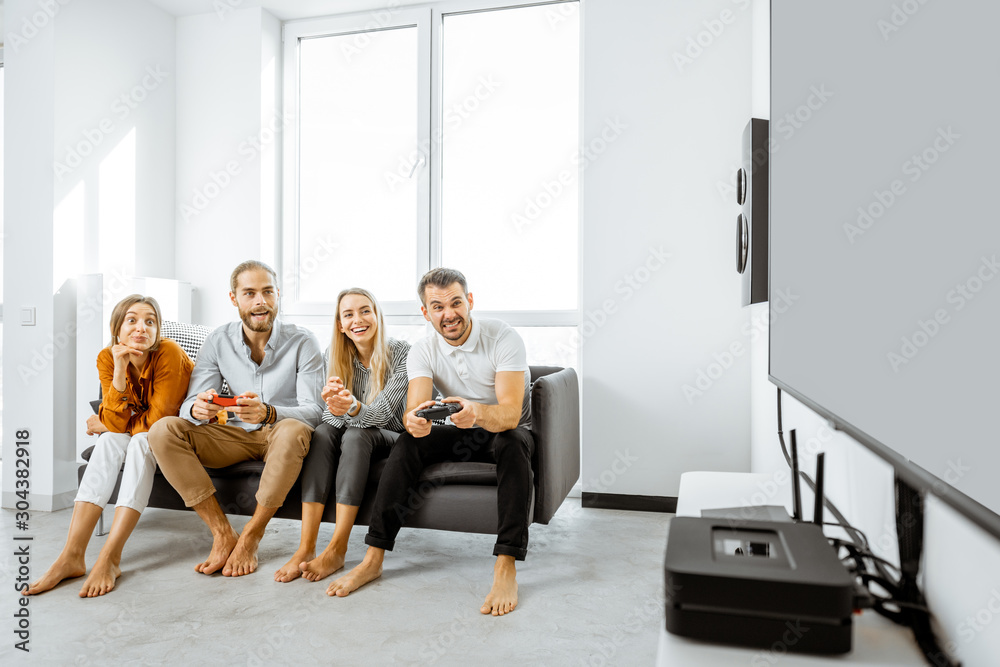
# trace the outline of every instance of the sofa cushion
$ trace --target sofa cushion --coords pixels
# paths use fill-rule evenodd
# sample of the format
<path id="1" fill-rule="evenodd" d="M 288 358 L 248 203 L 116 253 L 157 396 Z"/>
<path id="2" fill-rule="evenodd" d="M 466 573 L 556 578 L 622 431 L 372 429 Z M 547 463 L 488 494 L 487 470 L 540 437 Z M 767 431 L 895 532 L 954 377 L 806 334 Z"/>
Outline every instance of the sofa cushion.
<path id="1" fill-rule="evenodd" d="M 481 462 L 450 462 L 446 461 L 429 465 L 424 470 L 419 481 L 426 481 L 436 486 L 457 484 L 468 485 L 497 485 L 496 464 Z M 382 459 L 371 466 L 369 474 L 369 484 L 375 483 L 379 479 L 386 464 L 386 459 Z"/>
<path id="2" fill-rule="evenodd" d="M 161 336 L 175 341 L 187 354 L 192 361 L 196 360 L 198 352 L 211 331 L 210 327 L 164 320 L 161 329 Z"/>
<path id="3" fill-rule="evenodd" d="M 472 462 L 441 462 L 427 466 L 420 477 L 420 481 L 426 481 L 436 486 L 457 484 L 468 485 L 497 485 L 496 464 Z M 220 479 L 254 475 L 260 476 L 264 467 L 264 462 L 255 460 L 242 462 L 223 468 L 207 470 L 211 477 Z M 369 484 L 377 484 L 387 461 L 382 459 L 371 466 L 369 473 Z"/>
<path id="4" fill-rule="evenodd" d="M 161 329 L 161 336 L 175 341 L 185 352 L 192 361 L 196 361 L 198 353 L 205 340 L 212 329 L 205 326 L 164 320 Z M 217 390 L 223 394 L 230 394 L 230 389 L 228 383 L 224 378 L 222 386 Z"/>
<path id="5" fill-rule="evenodd" d="M 480 462 L 443 462 L 428 465 L 419 479 L 437 485 L 462 484 L 467 485 L 497 485 L 496 464 Z M 223 468 L 205 468 L 212 478 L 230 478 L 252 475 L 261 476 L 265 462 L 254 460 L 242 462 Z M 387 461 L 383 459 L 370 466 L 369 483 L 376 483 Z M 95 447 L 91 446 L 82 453 L 82 458 L 88 462 Z"/>

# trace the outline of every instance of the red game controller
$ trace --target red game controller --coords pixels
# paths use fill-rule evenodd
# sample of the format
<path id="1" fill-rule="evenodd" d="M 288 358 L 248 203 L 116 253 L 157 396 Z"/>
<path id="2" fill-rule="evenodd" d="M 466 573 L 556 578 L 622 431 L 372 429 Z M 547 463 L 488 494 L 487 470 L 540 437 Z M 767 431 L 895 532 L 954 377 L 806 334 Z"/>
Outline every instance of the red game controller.
<path id="1" fill-rule="evenodd" d="M 237 405 L 237 397 L 232 395 L 223 395 L 218 394 L 214 395 L 212 401 L 214 404 L 226 407 L 232 407 Z"/>

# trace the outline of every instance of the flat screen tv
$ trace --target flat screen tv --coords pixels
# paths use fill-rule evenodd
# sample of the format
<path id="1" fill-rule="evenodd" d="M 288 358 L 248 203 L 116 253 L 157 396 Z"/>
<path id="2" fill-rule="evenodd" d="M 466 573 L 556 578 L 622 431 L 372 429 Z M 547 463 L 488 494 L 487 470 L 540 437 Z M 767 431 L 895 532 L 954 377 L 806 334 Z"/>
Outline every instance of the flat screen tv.
<path id="1" fill-rule="evenodd" d="M 771 0 L 770 297 L 775 302 L 779 292 L 793 304 L 770 325 L 770 380 L 894 465 L 905 482 L 936 495 L 1000 539 L 1000 158 L 1000 85 L 995 72 L 1000 53 L 994 33 L 1000 22 L 1000 3 L 954 0 L 944 3 L 850 0 L 835 3 Z"/>

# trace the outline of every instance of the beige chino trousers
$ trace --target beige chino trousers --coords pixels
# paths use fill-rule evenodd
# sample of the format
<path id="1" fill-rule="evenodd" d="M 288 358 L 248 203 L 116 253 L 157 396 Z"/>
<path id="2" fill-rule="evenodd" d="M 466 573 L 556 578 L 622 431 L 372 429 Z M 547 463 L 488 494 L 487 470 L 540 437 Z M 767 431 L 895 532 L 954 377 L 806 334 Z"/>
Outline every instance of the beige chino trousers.
<path id="1" fill-rule="evenodd" d="M 205 468 L 221 468 L 249 460 L 263 460 L 265 464 L 256 496 L 257 503 L 263 507 L 276 508 L 282 505 L 288 492 L 298 477 L 305 457 L 309 450 L 312 427 L 294 419 L 284 419 L 255 431 L 247 431 L 237 426 L 214 424 L 197 425 L 181 417 L 164 417 L 155 423 L 149 433 L 149 443 L 162 473 L 189 507 L 196 505 L 212 496 L 216 491 Z"/>

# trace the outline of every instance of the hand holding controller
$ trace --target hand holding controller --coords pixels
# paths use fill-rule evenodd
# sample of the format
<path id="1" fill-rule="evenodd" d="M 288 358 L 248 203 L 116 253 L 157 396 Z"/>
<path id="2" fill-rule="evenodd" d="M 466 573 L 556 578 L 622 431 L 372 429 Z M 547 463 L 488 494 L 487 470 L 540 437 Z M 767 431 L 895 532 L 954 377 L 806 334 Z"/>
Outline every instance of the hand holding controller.
<path id="1" fill-rule="evenodd" d="M 229 407 L 237 406 L 237 397 L 232 395 L 226 395 L 214 394 L 212 398 L 212 403 L 220 406 Z"/>
<path id="2" fill-rule="evenodd" d="M 429 421 L 443 419 L 462 410 L 462 405 L 459 403 L 448 403 L 436 402 L 434 405 L 415 412 L 415 416 L 425 419 Z"/>

